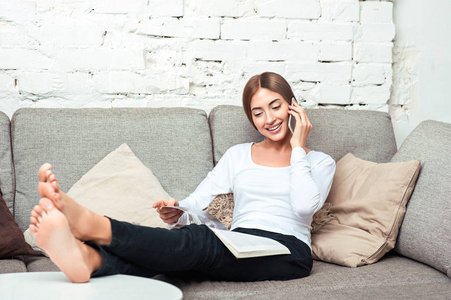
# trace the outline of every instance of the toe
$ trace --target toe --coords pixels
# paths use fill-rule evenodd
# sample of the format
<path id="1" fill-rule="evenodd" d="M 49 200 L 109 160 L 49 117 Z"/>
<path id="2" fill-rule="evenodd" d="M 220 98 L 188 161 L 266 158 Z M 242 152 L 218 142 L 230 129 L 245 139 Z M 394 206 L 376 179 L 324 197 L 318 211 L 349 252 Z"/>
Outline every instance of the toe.
<path id="1" fill-rule="evenodd" d="M 46 198 L 41 198 L 39 203 L 42 209 L 48 212 L 49 211 L 53 210 L 55 208 L 53 203 L 50 199 Z"/>
<path id="2" fill-rule="evenodd" d="M 36 227 L 33 225 L 29 225 L 29 226 L 30 231 L 34 234 L 38 234 L 36 233 L 38 232 Z"/>
<path id="3" fill-rule="evenodd" d="M 59 192 L 59 185 L 54 174 L 52 174 L 51 177 L 52 178 L 50 182 L 52 187 L 54 188 L 55 192 Z"/>
<path id="4" fill-rule="evenodd" d="M 47 178 L 47 171 L 50 171 L 51 167 L 52 166 L 48 163 L 44 163 L 40 168 L 38 172 L 38 177 L 40 181 L 45 182 Z"/>

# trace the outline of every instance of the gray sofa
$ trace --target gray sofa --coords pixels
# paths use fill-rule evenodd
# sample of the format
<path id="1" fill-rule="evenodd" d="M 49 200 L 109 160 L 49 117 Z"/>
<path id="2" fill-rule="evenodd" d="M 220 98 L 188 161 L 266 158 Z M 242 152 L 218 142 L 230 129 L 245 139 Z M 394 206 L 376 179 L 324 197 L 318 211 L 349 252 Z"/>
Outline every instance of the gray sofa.
<path id="1" fill-rule="evenodd" d="M 375 264 L 356 268 L 348 268 L 315 260 L 311 276 L 300 280 L 246 283 L 220 282 L 199 278 L 183 278 L 160 275 L 156 278 L 169 282 L 182 289 L 185 299 L 301 299 L 305 298 L 328 299 L 451 299 L 450 217 L 451 213 L 451 124 L 429 121 L 422 122 L 409 136 L 398 151 L 389 114 L 379 112 L 326 109 L 309 109 L 308 114 L 314 126 L 307 147 L 329 153 L 336 161 L 349 152 L 362 159 L 378 162 L 403 161 L 420 158 L 422 162 L 422 169 L 400 230 L 396 247 Z M 208 116 L 204 111 L 190 108 L 49 109 L 19 109 L 11 119 L 0 113 L 0 182 L 3 196 L 21 230 L 28 228 L 30 211 L 38 201 L 36 172 L 45 161 L 52 163 L 62 189 L 66 191 L 84 174 L 109 153 L 125 141 L 146 166 L 150 167 L 168 193 L 177 199 L 183 199 L 193 190 L 230 146 L 238 143 L 262 140 L 247 120 L 240 106 L 217 106 Z M 54 271 L 59 269 L 45 256 L 22 256 L 0 260 L 0 273 Z"/>

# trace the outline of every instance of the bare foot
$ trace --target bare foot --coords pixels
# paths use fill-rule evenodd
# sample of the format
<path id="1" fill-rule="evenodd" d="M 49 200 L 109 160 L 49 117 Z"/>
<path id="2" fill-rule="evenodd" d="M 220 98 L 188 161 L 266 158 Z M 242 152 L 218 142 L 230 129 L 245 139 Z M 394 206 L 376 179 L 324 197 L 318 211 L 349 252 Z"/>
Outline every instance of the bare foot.
<path id="1" fill-rule="evenodd" d="M 94 241 L 101 245 L 108 245 L 111 241 L 111 229 L 109 219 L 99 215 L 79 204 L 66 194 L 60 190 L 58 182 L 55 175 L 52 173 L 50 164 L 46 163 L 39 168 L 38 176 L 39 180 L 38 189 L 39 194 L 44 198 L 50 199 L 55 207 L 63 213 L 67 220 L 72 233 L 74 237 L 82 241 Z M 40 211 L 39 207 L 34 210 Z"/>
<path id="2" fill-rule="evenodd" d="M 91 273 L 100 267 L 103 261 L 99 253 L 95 250 L 79 241 L 72 234 L 67 219 L 54 205 L 52 201 L 46 198 L 42 198 L 39 206 L 36 206 L 32 213 L 30 229 L 40 247 L 44 249 L 50 257 L 53 262 L 60 268 L 70 281 L 80 283 L 89 281 Z"/>

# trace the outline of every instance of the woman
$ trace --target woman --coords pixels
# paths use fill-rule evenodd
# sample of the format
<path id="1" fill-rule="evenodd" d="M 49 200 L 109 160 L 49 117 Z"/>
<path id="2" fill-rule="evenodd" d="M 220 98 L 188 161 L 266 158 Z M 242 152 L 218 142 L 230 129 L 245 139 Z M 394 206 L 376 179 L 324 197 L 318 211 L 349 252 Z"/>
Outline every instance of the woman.
<path id="1" fill-rule="evenodd" d="M 126 274 L 149 277 L 164 273 L 178 273 L 199 274 L 213 279 L 238 281 L 285 280 L 308 276 L 312 266 L 310 239 L 310 226 L 313 214 L 321 208 L 330 189 L 335 168 L 335 161 L 326 154 L 306 149 L 306 141 L 312 126 L 304 110 L 295 102 L 289 103 L 294 96 L 289 85 L 281 75 L 267 72 L 251 78 L 245 87 L 243 94 L 243 107 L 251 123 L 265 138 L 263 142 L 242 144 L 231 147 L 204 180 L 188 198 L 180 202 L 173 199 L 157 201 L 154 205 L 163 221 L 170 224 L 185 224 L 187 218 L 176 210 L 164 206 L 184 206 L 202 211 L 218 194 L 233 192 L 235 201 L 232 230 L 248 234 L 264 236 L 283 243 L 292 254 L 242 259 L 236 259 L 209 228 L 203 225 L 188 225 L 178 229 L 170 230 L 137 226 L 98 215 L 81 206 L 60 190 L 49 163 L 40 168 L 38 191 L 42 197 L 40 204 L 32 210 L 30 228 L 38 243 L 72 282 L 87 282 L 91 277 L 115 274 Z M 289 114 L 297 120 L 293 135 L 288 126 Z"/>

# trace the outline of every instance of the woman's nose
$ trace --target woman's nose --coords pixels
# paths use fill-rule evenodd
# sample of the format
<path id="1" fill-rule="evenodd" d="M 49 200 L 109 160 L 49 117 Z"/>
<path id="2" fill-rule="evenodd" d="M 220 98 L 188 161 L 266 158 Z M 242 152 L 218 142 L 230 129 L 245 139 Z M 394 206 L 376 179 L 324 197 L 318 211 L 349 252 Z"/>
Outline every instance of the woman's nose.
<path id="1" fill-rule="evenodd" d="M 267 124 L 271 124 L 274 123 L 274 122 L 276 118 L 272 115 L 274 114 L 268 113 L 266 116 L 266 122 Z"/>

